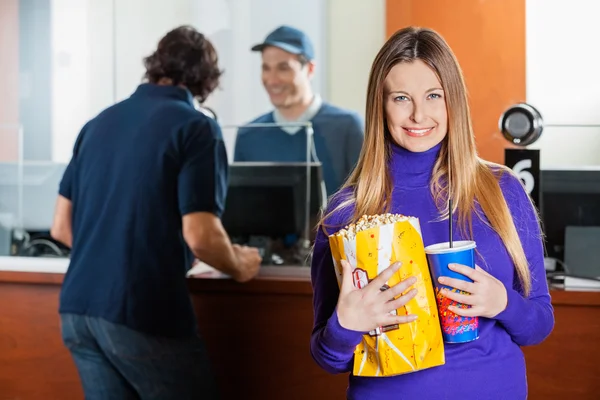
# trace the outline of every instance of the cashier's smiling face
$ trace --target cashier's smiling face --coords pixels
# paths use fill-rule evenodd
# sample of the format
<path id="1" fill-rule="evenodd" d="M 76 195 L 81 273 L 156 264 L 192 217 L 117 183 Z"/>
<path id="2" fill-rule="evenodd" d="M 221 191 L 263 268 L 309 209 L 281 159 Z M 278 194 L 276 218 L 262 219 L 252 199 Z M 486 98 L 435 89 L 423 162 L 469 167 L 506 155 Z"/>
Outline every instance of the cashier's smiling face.
<path id="1" fill-rule="evenodd" d="M 312 62 L 304 63 L 300 62 L 299 56 L 285 51 L 279 48 L 272 46 L 268 46 L 262 50 L 262 81 L 272 103 L 277 108 L 291 108 L 302 104 L 307 96 L 312 94 L 310 83 L 312 77 L 314 73 L 314 65 Z"/>
<path id="2" fill-rule="evenodd" d="M 448 120 L 444 90 L 436 74 L 430 67 L 420 60 L 396 64 L 390 71 L 385 81 L 384 106 L 389 131 L 394 141 L 402 147 L 412 152 L 424 152 L 434 147 L 444 139 L 447 133 L 448 125 Z"/>

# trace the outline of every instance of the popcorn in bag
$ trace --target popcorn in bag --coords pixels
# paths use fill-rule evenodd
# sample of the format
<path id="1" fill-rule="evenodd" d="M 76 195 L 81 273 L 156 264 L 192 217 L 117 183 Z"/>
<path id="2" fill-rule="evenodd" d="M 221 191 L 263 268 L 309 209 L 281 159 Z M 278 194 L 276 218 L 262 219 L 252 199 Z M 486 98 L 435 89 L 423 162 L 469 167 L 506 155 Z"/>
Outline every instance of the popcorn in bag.
<path id="1" fill-rule="evenodd" d="M 359 220 L 329 237 L 338 284 L 341 284 L 342 276 L 341 260 L 345 259 L 352 265 L 354 286 L 360 288 L 365 286 L 392 263 L 399 261 L 403 264 L 382 289 L 382 291 L 411 276 L 415 276 L 418 280 L 413 287 L 418 290 L 418 294 L 403 307 L 394 311 L 399 315 L 415 314 L 419 318 L 411 323 L 379 327 L 365 335 L 355 350 L 353 373 L 356 376 L 384 377 L 407 373 L 445 364 L 444 348 L 433 286 L 424 249 L 418 218 L 404 216 L 397 214 L 383 214 L 372 216 L 364 216 Z"/>

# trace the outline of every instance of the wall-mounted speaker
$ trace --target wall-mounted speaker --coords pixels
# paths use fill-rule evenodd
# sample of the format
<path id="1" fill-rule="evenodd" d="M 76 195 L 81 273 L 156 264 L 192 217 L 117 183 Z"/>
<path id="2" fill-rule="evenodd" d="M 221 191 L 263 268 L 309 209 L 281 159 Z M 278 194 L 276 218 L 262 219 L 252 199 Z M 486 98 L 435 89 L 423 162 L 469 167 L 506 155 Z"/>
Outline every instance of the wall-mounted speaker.
<path id="1" fill-rule="evenodd" d="M 543 120 L 541 115 L 536 108 L 526 103 L 518 103 L 507 109 L 501 116 L 499 122 L 499 128 L 505 138 L 515 145 L 524 147 L 533 143 L 541 136 L 543 129 Z"/>

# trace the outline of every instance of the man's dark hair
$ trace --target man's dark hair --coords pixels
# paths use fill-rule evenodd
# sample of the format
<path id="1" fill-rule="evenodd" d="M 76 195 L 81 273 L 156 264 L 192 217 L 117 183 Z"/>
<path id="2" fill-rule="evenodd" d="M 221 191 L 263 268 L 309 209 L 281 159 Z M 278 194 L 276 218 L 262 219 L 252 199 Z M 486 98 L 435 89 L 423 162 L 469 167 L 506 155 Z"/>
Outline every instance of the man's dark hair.
<path id="1" fill-rule="evenodd" d="M 307 57 L 301 54 L 297 55 L 299 61 L 301 65 L 301 67 L 303 67 L 309 63 L 310 61 Z"/>
<path id="2" fill-rule="evenodd" d="M 169 78 L 173 85 L 183 85 L 202 103 L 218 86 L 222 72 L 218 67 L 218 57 L 215 49 L 208 39 L 191 26 L 181 26 L 170 31 L 161 39 L 155 52 L 143 60 L 146 69 L 145 78 L 151 83 L 157 83 L 163 78 Z"/>

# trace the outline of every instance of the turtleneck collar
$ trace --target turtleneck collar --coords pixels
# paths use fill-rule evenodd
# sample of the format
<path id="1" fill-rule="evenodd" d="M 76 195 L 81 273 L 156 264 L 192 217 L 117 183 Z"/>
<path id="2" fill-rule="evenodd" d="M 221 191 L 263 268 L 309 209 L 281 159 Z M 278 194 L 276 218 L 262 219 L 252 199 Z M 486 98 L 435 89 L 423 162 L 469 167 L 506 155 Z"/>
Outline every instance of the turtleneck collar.
<path id="1" fill-rule="evenodd" d="M 442 145 L 442 141 L 438 144 L 425 152 L 412 152 L 394 143 L 391 143 L 391 157 L 389 162 L 389 166 L 393 181 L 395 187 L 425 187 L 429 185 L 434 165 L 437 160 Z"/>

